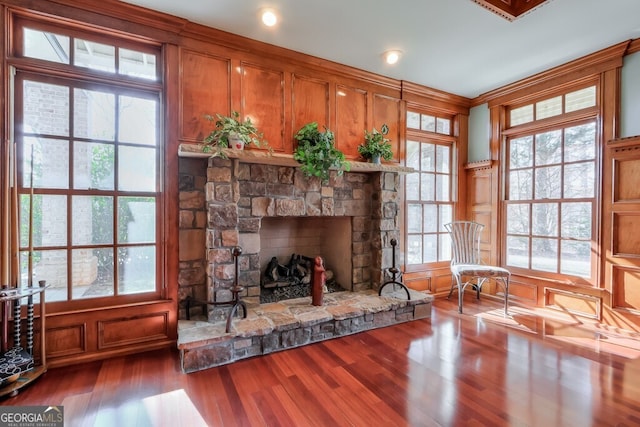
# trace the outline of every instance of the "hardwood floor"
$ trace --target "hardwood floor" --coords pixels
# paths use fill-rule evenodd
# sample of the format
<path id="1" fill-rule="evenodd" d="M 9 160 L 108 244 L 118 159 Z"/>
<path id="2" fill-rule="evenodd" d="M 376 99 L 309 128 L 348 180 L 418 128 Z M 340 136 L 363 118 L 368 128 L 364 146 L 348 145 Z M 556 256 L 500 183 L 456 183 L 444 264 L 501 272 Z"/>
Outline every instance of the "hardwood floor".
<path id="1" fill-rule="evenodd" d="M 543 316 L 540 312 L 512 306 L 510 319 L 502 317 L 502 304 L 483 297 L 479 303 L 471 296 L 465 302 L 465 315 L 458 315 L 455 300 L 436 300 L 432 318 L 383 328 L 189 374 L 180 373 L 177 352 L 168 350 L 49 370 L 41 379 L 15 396 L 1 401 L 1 405 L 64 405 L 65 426 L 455 426 L 631 426 L 640 424 L 640 341 L 637 337 L 601 330 L 569 316 Z"/>

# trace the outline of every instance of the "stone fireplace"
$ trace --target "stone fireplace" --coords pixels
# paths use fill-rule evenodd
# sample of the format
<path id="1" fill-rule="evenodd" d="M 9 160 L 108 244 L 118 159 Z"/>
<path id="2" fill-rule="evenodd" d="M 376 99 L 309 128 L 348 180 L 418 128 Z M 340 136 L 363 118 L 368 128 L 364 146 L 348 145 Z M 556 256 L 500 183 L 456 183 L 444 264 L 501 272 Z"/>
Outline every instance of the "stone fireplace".
<path id="1" fill-rule="evenodd" d="M 247 303 L 259 304 L 261 288 L 260 284 L 266 263 L 274 254 L 275 240 L 295 236 L 294 229 L 301 228 L 322 229 L 325 241 L 317 249 L 326 260 L 335 265 L 343 288 L 353 291 L 376 289 L 387 279 L 386 271 L 392 264 L 391 238 L 399 239 L 398 208 L 399 167 L 361 164 L 340 176 L 333 171 L 329 181 L 323 183 L 318 178 L 306 178 L 295 165 L 269 156 L 252 156 L 232 159 L 208 158 L 205 189 L 206 207 L 208 215 L 206 235 L 207 283 L 207 300 L 212 301 L 228 301 L 231 297 L 230 289 L 235 282 L 235 266 L 231 250 L 236 244 L 244 250 L 238 258 L 239 271 L 238 283 L 246 288 L 243 298 Z M 209 320 L 216 321 L 225 317 L 225 309 L 212 307 L 209 312 Z M 279 241 L 279 246 L 305 244 Z M 295 239 L 318 240 L 317 236 L 309 238 L 302 236 Z M 336 246 L 327 246 L 327 240 L 333 242 Z"/>
<path id="2" fill-rule="evenodd" d="M 229 153 L 232 159 L 210 158 L 197 146 L 186 144 L 180 147 L 180 257 L 179 296 L 181 301 L 228 302 L 236 279 L 236 266 L 231 252 L 236 245 L 244 250 L 238 257 L 238 284 L 245 286 L 241 299 L 247 304 L 248 317 L 235 316 L 229 326 L 228 305 L 205 304 L 209 310 L 201 311 L 204 306 L 183 304 L 185 314 L 178 323 L 178 348 L 183 372 L 192 372 L 244 359 L 377 328 L 430 317 L 432 296 L 422 292 L 386 286 L 382 296 L 377 295 L 381 285 L 391 277 L 387 270 L 393 265 L 391 240 L 399 237 L 399 193 L 400 174 L 414 172 L 411 168 L 394 165 L 353 162 L 350 171 L 341 176 L 333 172 L 328 182 L 307 178 L 301 174 L 297 163 L 289 156 L 276 154 L 270 155 L 254 150 Z M 312 305 L 310 297 L 296 297 L 260 304 L 261 280 L 268 260 L 276 255 L 283 263 L 293 252 L 308 256 L 321 255 L 346 292 L 327 292 L 321 306 Z M 402 253 L 397 253 L 397 262 L 401 264 Z M 189 313 L 198 317 L 190 320 Z"/>

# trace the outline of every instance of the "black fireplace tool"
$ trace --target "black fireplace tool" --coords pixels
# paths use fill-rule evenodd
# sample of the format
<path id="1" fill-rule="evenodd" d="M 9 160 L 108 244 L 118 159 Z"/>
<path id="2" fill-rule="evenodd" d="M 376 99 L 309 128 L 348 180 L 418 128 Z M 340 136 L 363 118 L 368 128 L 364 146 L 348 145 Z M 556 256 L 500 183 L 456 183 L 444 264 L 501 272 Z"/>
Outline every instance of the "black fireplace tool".
<path id="1" fill-rule="evenodd" d="M 390 284 L 393 284 L 395 290 L 395 285 L 401 286 L 405 291 L 407 295 L 407 300 L 411 300 L 410 294 L 408 289 L 401 281 L 397 279 L 397 276 L 400 271 L 396 266 L 396 252 L 397 240 L 395 239 L 391 239 L 390 243 L 392 247 L 392 267 L 387 270 L 392 274 L 391 280 L 385 282 L 379 289 L 379 296 L 382 295 L 382 291 L 384 287 Z"/>

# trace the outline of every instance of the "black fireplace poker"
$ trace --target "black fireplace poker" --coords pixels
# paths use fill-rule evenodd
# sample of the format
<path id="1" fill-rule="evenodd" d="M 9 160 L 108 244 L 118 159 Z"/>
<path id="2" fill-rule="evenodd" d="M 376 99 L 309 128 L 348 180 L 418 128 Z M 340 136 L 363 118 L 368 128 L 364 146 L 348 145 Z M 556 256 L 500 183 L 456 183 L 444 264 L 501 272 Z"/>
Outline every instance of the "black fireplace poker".
<path id="1" fill-rule="evenodd" d="M 186 316 L 187 320 L 190 320 L 190 309 L 192 305 L 203 305 L 203 312 L 208 305 L 219 306 L 230 306 L 231 308 L 228 314 L 226 324 L 226 333 L 230 332 L 233 317 L 235 316 L 239 308 L 242 308 L 243 312 L 243 318 L 247 318 L 247 308 L 245 302 L 241 300 L 240 294 L 245 290 L 244 286 L 239 285 L 238 281 L 239 277 L 239 271 L 238 258 L 242 253 L 242 248 L 238 246 L 232 247 L 232 255 L 234 256 L 235 270 L 234 284 L 230 289 L 233 298 L 229 301 L 200 301 L 196 300 L 191 297 L 186 297 Z"/>
<path id="2" fill-rule="evenodd" d="M 241 300 L 240 296 L 239 294 L 244 291 L 244 286 L 239 285 L 238 282 L 239 275 L 238 258 L 242 253 L 242 248 L 239 246 L 235 246 L 232 250 L 232 255 L 234 256 L 235 268 L 235 272 L 234 285 L 231 289 L 232 295 L 232 307 L 229 313 L 226 324 L 226 333 L 230 333 L 231 323 L 233 318 L 237 311 L 240 306 L 243 310 L 243 318 L 247 318 L 247 308 L 245 302 Z"/>
<path id="3" fill-rule="evenodd" d="M 411 299 L 409 290 L 401 281 L 397 279 L 397 276 L 400 271 L 396 266 L 396 252 L 397 240 L 395 239 L 391 239 L 390 243 L 392 247 L 392 267 L 387 270 L 392 274 L 391 280 L 387 281 L 380 287 L 379 292 L 379 296 L 382 296 L 382 291 L 384 287 L 390 284 L 396 285 L 401 286 L 405 291 L 407 295 L 407 300 Z"/>

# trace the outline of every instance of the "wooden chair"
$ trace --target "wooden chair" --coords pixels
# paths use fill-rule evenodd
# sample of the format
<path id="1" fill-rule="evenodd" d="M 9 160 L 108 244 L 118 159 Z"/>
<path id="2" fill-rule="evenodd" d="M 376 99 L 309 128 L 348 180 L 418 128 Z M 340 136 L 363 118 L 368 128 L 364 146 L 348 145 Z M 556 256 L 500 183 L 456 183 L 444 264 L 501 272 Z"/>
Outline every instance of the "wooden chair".
<path id="1" fill-rule="evenodd" d="M 453 254 L 450 267 L 455 280 L 452 284 L 449 297 L 453 294 L 454 287 L 458 289 L 458 307 L 459 313 L 463 313 L 463 294 L 466 287 L 470 285 L 476 288 L 478 300 L 482 286 L 488 279 L 492 278 L 503 286 L 505 294 L 504 311 L 508 316 L 508 303 L 510 272 L 506 269 L 498 266 L 483 265 L 480 256 L 480 240 L 483 224 L 470 221 L 455 221 L 444 225 L 449 234 L 452 242 Z"/>

